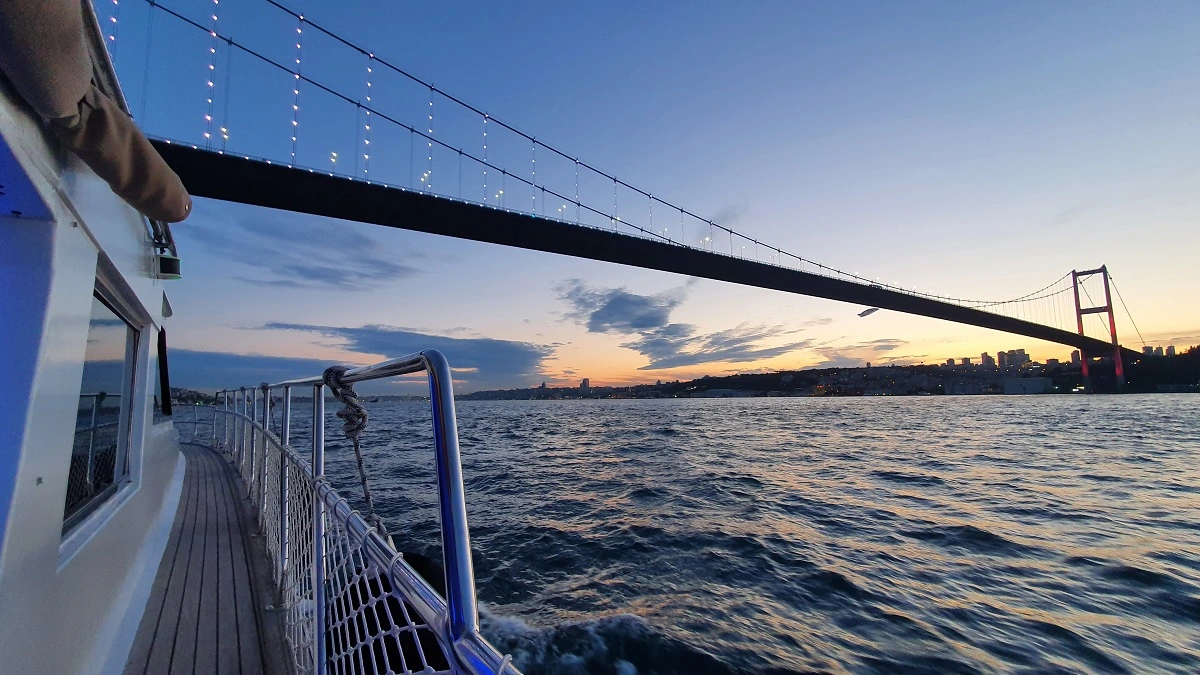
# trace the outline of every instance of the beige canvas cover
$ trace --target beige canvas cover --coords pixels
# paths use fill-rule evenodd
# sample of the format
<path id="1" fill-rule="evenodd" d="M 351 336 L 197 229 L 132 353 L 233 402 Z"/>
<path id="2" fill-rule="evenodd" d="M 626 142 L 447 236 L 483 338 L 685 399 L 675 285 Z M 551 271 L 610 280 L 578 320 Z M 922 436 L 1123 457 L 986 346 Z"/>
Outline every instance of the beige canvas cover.
<path id="1" fill-rule="evenodd" d="M 92 79 L 93 65 L 84 34 L 84 7 L 78 0 L 0 0 L 0 70 L 19 94 L 41 116 L 49 121 L 54 133 L 122 198 L 148 217 L 168 223 L 184 220 L 190 212 L 191 200 L 178 176 L 173 172 L 118 103 L 98 88 Z"/>

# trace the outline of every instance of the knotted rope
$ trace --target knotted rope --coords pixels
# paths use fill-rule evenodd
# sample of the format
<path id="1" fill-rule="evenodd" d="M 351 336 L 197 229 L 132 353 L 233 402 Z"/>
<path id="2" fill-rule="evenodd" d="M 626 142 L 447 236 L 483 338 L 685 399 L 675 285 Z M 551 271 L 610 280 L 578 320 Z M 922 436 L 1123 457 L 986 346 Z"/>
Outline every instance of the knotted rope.
<path id="1" fill-rule="evenodd" d="M 368 419 L 368 413 L 359 401 L 358 396 L 352 385 L 344 382 L 342 378 L 349 368 L 342 366 L 333 366 L 326 369 L 323 374 L 323 381 L 337 401 L 343 404 L 343 408 L 336 412 L 336 416 L 344 420 L 343 431 L 346 437 L 351 441 L 355 454 L 369 521 L 381 537 L 390 541 L 382 520 L 375 512 L 367 478 L 365 472 L 359 438 L 360 433 L 365 429 Z"/>

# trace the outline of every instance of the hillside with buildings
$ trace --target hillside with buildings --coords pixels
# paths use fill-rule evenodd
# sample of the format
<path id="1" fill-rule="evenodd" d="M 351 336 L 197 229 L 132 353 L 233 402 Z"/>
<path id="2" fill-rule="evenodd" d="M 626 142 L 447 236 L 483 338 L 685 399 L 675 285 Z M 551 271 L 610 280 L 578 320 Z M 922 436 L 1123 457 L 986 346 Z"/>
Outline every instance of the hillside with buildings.
<path id="1" fill-rule="evenodd" d="M 480 391 L 458 397 L 464 400 L 549 400 L 580 399 L 841 396 L 967 395 L 1077 393 L 1087 390 L 1079 352 L 1073 352 L 1070 361 L 1047 359 L 1045 363 L 1033 362 L 1022 348 L 974 358 L 949 359 L 941 365 L 924 365 L 818 369 L 762 373 L 753 373 L 617 387 L 593 386 L 587 377 L 576 387 L 548 387 L 545 383 L 533 388 Z M 1200 392 L 1200 348 L 1193 347 L 1179 353 L 1173 348 L 1150 352 L 1137 364 L 1126 364 L 1126 392 Z M 1102 357 L 1091 362 L 1091 391 L 1102 392 L 1117 391 L 1112 360 Z"/>

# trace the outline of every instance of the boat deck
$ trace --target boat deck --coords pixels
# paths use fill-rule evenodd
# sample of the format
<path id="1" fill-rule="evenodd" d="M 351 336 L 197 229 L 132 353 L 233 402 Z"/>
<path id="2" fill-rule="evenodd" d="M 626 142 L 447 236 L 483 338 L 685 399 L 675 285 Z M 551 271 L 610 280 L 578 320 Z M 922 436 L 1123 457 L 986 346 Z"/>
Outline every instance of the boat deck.
<path id="1" fill-rule="evenodd" d="M 275 600 L 266 554 L 239 474 L 221 455 L 201 445 L 181 444 L 186 463 L 184 483 L 171 534 L 124 671 L 129 674 L 194 673 L 289 673 L 278 615 L 266 608 Z"/>

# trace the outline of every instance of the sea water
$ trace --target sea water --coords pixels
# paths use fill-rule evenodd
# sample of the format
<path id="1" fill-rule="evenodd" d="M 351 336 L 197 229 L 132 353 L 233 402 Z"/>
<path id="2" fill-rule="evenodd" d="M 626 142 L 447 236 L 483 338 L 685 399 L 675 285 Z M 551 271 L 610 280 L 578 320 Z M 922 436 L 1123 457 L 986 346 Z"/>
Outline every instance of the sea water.
<path id="1" fill-rule="evenodd" d="M 1200 672 L 1200 395 L 1062 396 L 1011 397 L 795 398 L 461 402 L 457 405 L 474 563 L 485 636 L 527 673 L 1042 672 Z M 362 439 L 374 498 L 401 549 L 440 559 L 434 465 L 428 403 L 369 403 L 371 419 Z M 329 402 L 327 472 L 351 502 L 361 494 L 350 448 L 341 438 Z"/>

